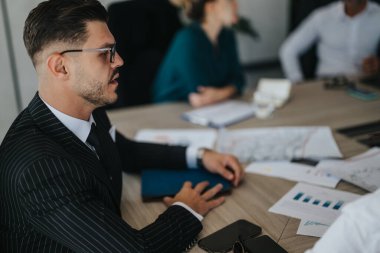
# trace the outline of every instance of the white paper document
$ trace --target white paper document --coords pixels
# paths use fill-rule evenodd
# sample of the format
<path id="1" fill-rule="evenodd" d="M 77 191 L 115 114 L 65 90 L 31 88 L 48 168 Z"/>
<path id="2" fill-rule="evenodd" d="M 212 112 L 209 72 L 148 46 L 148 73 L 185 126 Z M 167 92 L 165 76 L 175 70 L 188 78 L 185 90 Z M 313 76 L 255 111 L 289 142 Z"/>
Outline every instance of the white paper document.
<path id="1" fill-rule="evenodd" d="M 324 171 L 322 171 L 315 167 L 298 163 L 294 163 L 287 161 L 272 161 L 268 162 L 264 161 L 265 162 L 254 162 L 247 166 L 245 171 L 248 173 L 254 173 L 269 176 L 282 178 L 295 181 L 310 183 L 323 186 L 335 188 L 338 183 L 340 179 Z"/>
<path id="2" fill-rule="evenodd" d="M 326 232 L 330 225 L 325 224 L 318 222 L 307 220 L 302 220 L 301 219 L 300 224 L 296 233 L 298 235 L 303 235 L 317 237 L 322 237 L 322 235 Z"/>
<path id="3" fill-rule="evenodd" d="M 317 167 L 345 180 L 371 192 L 373 192 L 380 187 L 380 148 L 373 148 L 368 151 L 358 156 L 356 156 L 344 161 L 321 161 Z"/>
<path id="4" fill-rule="evenodd" d="M 268 210 L 271 212 L 286 215 L 295 218 L 309 220 L 329 225 L 341 214 L 341 209 L 348 203 L 355 200 L 360 197 L 360 195 L 342 191 L 330 189 L 302 183 L 299 183 L 295 186 Z"/>
<path id="5" fill-rule="evenodd" d="M 217 104 L 185 112 L 182 116 L 184 119 L 196 124 L 218 128 L 230 125 L 246 119 L 255 115 L 255 108 L 249 103 L 238 101 L 228 101 Z"/>
<path id="6" fill-rule="evenodd" d="M 158 143 L 162 143 L 166 144 L 175 145 L 187 146 L 198 147 L 213 148 L 217 137 L 216 131 L 211 129 L 162 129 L 143 129 L 138 132 L 135 139 L 139 141 Z"/>
<path id="7" fill-rule="evenodd" d="M 270 161 L 281 160 L 290 160 L 294 158 L 313 158 L 317 159 L 326 158 L 341 158 L 342 155 L 334 139 L 331 131 L 329 127 L 274 127 L 272 128 L 265 128 L 247 129 L 226 131 L 219 137 L 218 146 L 219 151 L 233 154 L 237 156 L 242 163 L 247 163 L 255 161 L 272 160 Z"/>

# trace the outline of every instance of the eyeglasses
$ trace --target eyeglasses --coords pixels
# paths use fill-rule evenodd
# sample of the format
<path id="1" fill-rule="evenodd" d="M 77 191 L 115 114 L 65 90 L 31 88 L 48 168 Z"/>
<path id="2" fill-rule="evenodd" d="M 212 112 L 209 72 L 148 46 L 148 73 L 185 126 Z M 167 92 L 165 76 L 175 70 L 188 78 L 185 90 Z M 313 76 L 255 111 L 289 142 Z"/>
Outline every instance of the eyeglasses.
<path id="1" fill-rule="evenodd" d="M 77 49 L 67 50 L 60 52 L 61 55 L 66 53 L 73 52 L 108 52 L 109 50 L 110 54 L 110 62 L 113 63 L 114 63 L 115 59 L 116 49 L 116 43 L 112 45 L 112 47 L 99 48 L 95 48 Z"/>

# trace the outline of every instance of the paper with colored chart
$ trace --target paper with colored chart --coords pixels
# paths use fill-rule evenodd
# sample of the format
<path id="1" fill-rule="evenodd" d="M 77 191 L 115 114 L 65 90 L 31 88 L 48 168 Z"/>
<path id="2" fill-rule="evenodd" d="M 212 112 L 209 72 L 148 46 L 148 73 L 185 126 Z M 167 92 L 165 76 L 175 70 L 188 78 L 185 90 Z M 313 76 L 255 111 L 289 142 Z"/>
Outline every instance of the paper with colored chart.
<path id="1" fill-rule="evenodd" d="M 271 212 L 286 215 L 295 218 L 314 221 L 324 224 L 332 224 L 334 221 L 341 213 L 342 208 L 348 203 L 360 197 L 360 195 L 338 190 L 321 187 L 302 183 L 298 183 L 276 203 L 268 210 Z"/>

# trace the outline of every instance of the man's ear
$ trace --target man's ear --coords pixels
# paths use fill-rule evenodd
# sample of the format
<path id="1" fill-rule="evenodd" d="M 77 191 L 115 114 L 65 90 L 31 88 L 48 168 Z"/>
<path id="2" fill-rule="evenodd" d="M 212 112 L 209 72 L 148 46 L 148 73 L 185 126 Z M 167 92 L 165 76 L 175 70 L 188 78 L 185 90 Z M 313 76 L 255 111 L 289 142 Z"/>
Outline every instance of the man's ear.
<path id="1" fill-rule="evenodd" d="M 67 61 L 65 61 L 65 59 L 62 55 L 58 53 L 53 53 L 55 54 L 50 55 L 47 60 L 47 65 L 48 69 L 54 76 L 58 78 L 62 78 L 66 79 L 68 76 L 68 68 L 66 67 Z"/>

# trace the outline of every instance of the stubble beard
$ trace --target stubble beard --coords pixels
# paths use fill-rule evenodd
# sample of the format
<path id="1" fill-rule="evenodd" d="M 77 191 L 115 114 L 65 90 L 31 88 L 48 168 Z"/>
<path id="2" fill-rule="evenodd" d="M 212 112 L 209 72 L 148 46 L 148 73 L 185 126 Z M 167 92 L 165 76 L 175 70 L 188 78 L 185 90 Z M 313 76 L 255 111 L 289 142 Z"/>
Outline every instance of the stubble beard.
<path id="1" fill-rule="evenodd" d="M 88 82 L 87 85 L 79 90 L 79 94 L 84 100 L 93 105 L 96 107 L 99 107 L 107 105 L 112 104 L 116 102 L 117 96 L 108 96 L 106 89 L 107 89 L 109 84 L 105 84 L 99 81 L 94 80 Z"/>

